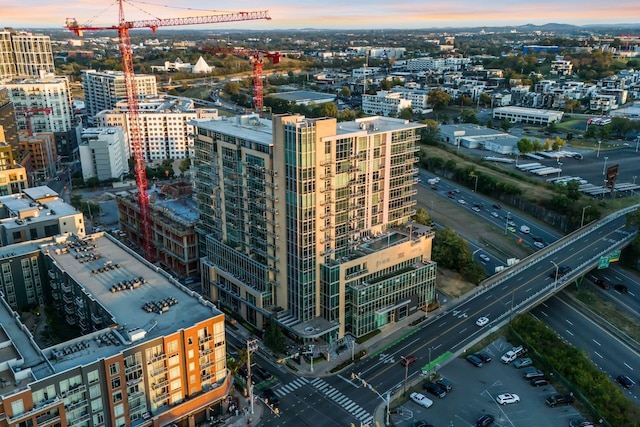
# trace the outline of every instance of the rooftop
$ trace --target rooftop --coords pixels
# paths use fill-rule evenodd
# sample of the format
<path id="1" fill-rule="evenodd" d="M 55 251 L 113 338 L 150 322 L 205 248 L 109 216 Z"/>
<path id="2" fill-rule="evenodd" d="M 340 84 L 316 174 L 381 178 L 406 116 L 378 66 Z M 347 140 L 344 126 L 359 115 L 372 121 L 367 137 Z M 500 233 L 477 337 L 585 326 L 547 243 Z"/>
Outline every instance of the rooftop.
<path id="1" fill-rule="evenodd" d="M 230 118 L 224 117 L 220 117 L 213 119 L 205 119 L 193 120 L 187 123 L 202 129 L 220 132 L 224 134 L 267 145 L 272 145 L 272 121 L 261 118 L 256 114 L 249 114 L 236 116 Z"/>
<path id="2" fill-rule="evenodd" d="M 49 222 L 56 219 L 81 213 L 72 206 L 68 204 L 61 199 L 50 200 L 45 203 L 40 204 L 18 194 L 0 197 L 0 205 L 4 206 L 9 212 L 9 216 L 0 220 L 0 222 L 5 229 L 9 229 L 22 228 L 26 222 L 33 224 L 40 222 Z"/>
<path id="3" fill-rule="evenodd" d="M 80 240 L 72 238 L 42 248 L 53 260 L 57 266 L 83 287 L 83 292 L 102 306 L 113 317 L 113 323 L 102 330 L 42 351 L 49 357 L 56 355 L 51 361 L 54 369 L 58 372 L 118 353 L 134 343 L 151 340 L 191 326 L 222 313 L 196 293 L 181 285 L 167 274 L 103 233 L 98 233 L 81 240 L 87 242 L 89 246 L 73 247 L 72 244 Z M 84 252 L 83 247 L 93 247 L 92 252 L 101 255 L 99 259 L 82 263 L 75 256 Z M 139 286 L 116 291 L 113 286 L 133 279 L 143 279 Z M 102 272 L 93 273 L 104 266 L 115 266 Z M 170 303 L 163 308 L 165 301 Z M 150 311 L 145 308 L 154 306 Z"/>

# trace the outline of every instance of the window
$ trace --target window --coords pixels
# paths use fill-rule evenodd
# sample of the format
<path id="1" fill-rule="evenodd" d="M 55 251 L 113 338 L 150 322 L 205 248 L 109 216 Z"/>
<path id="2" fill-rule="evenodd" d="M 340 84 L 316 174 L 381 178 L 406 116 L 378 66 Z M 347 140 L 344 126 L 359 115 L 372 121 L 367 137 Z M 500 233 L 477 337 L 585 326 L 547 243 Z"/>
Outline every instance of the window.
<path id="1" fill-rule="evenodd" d="M 23 401 L 24 400 L 21 399 L 11 402 L 11 406 L 13 414 L 14 417 L 23 413 L 24 413 L 24 406 Z"/>
<path id="2" fill-rule="evenodd" d="M 112 376 L 115 375 L 119 374 L 119 365 L 116 363 L 109 365 L 109 371 Z"/>
<path id="3" fill-rule="evenodd" d="M 99 384 L 94 384 L 89 387 L 89 394 L 91 399 L 101 396 L 101 389 Z"/>
<path id="4" fill-rule="evenodd" d="M 123 396 L 122 391 L 117 391 L 112 393 L 112 399 L 113 403 L 121 402 L 123 400 Z"/>
<path id="5" fill-rule="evenodd" d="M 119 388 L 120 388 L 121 384 L 121 379 L 119 376 L 114 378 L 111 381 L 111 385 L 112 389 Z"/>

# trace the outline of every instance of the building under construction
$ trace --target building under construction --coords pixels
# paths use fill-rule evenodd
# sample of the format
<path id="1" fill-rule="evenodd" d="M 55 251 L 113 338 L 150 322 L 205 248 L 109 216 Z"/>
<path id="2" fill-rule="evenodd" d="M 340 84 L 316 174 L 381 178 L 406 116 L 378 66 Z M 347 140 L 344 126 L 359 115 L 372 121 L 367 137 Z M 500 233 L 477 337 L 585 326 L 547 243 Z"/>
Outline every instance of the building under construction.
<path id="1" fill-rule="evenodd" d="M 181 279 L 193 279 L 199 277 L 199 261 L 198 238 L 194 228 L 198 220 L 198 213 L 195 208 L 195 204 L 191 198 L 192 189 L 190 184 L 185 182 L 179 182 L 162 186 L 159 190 L 155 189 L 150 190 L 150 204 L 153 244 L 156 251 L 156 261 L 165 269 Z M 142 220 L 138 202 L 137 190 L 129 190 L 117 194 L 120 230 L 125 233 L 126 237 L 137 246 L 142 246 L 141 224 Z"/>

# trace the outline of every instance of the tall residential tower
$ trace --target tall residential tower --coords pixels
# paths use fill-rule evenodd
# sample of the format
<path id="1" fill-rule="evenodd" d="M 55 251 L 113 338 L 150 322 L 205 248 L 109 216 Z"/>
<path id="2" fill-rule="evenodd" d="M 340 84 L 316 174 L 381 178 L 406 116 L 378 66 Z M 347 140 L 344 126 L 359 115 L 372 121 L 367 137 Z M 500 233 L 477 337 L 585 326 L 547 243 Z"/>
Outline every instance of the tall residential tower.
<path id="1" fill-rule="evenodd" d="M 436 265 L 430 259 L 434 233 L 430 228 L 411 223 L 414 214 L 417 174 L 416 168 L 419 132 L 423 125 L 399 119 L 372 117 L 339 123 L 333 118 L 311 119 L 296 115 L 276 116 L 273 122 L 250 115 L 233 118 L 193 122 L 196 128 L 195 153 L 193 161 L 194 196 L 200 215 L 198 229 L 201 246 L 203 291 L 214 300 L 236 312 L 256 327 L 263 328 L 269 318 L 305 342 L 329 346 L 348 334 L 358 338 L 426 307 L 435 297 Z"/>

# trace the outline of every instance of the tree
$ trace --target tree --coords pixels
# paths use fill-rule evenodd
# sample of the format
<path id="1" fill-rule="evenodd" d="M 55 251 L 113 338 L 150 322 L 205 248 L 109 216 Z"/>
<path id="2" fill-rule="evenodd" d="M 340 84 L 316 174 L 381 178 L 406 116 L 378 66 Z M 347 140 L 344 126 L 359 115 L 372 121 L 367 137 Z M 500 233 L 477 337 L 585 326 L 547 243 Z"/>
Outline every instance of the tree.
<path id="1" fill-rule="evenodd" d="M 330 117 L 337 118 L 339 113 L 338 114 L 338 110 L 337 105 L 332 102 L 327 102 L 320 105 L 320 115 L 324 117 Z"/>
<path id="2" fill-rule="evenodd" d="M 429 213 L 424 209 L 423 208 L 419 208 L 416 212 L 416 213 L 412 218 L 412 220 L 419 224 L 423 225 L 427 225 L 431 226 L 433 223 L 432 218 L 431 218 Z"/>
<path id="3" fill-rule="evenodd" d="M 573 100 L 567 100 L 565 103 L 565 111 L 567 111 L 571 113 L 573 113 L 575 108 L 579 107 L 581 104 L 582 103 L 578 100 L 571 99 Z"/>
<path id="4" fill-rule="evenodd" d="M 451 95 L 440 89 L 432 89 L 428 95 L 428 99 L 429 103 L 433 106 L 433 108 L 437 110 L 442 108 L 450 104 L 452 99 Z"/>
<path id="5" fill-rule="evenodd" d="M 494 124 L 491 118 L 489 118 L 486 123 L 486 127 L 489 128 L 493 128 L 494 126 Z"/>
<path id="6" fill-rule="evenodd" d="M 505 118 L 501 120 L 500 124 L 500 128 L 506 132 L 507 131 L 514 126 L 512 124 L 509 120 Z"/>
<path id="7" fill-rule="evenodd" d="M 449 228 L 445 228 L 436 233 L 433 244 L 432 259 L 444 268 L 448 268 L 459 272 L 463 271 L 471 261 L 472 255 L 465 240 L 458 236 L 455 231 Z"/>
<path id="8" fill-rule="evenodd" d="M 477 124 L 478 120 L 476 116 L 475 111 L 470 109 L 463 109 L 460 114 L 461 119 L 462 123 L 470 123 Z"/>
<path id="9" fill-rule="evenodd" d="M 284 336 L 281 330 L 274 321 L 269 321 L 266 327 L 264 338 L 264 344 L 268 347 L 273 351 L 277 353 L 284 353 L 286 349 L 285 341 Z"/>
<path id="10" fill-rule="evenodd" d="M 413 112 L 411 107 L 407 107 L 409 108 L 403 108 L 398 115 L 398 119 L 399 118 L 407 120 L 411 120 L 412 116 L 413 116 Z"/>
<path id="11" fill-rule="evenodd" d="M 339 95 L 343 97 L 350 97 L 351 95 L 351 91 L 348 86 L 343 86 L 340 90 Z"/>
<path id="12" fill-rule="evenodd" d="M 480 104 L 486 107 L 490 105 L 492 100 L 491 96 L 486 93 L 482 93 L 481 95 L 480 93 L 479 102 Z"/>
<path id="13" fill-rule="evenodd" d="M 527 138 L 523 138 L 518 141 L 517 146 L 518 150 L 521 154 L 525 154 L 533 152 L 534 145 L 532 141 Z"/>
<path id="14" fill-rule="evenodd" d="M 440 130 L 438 124 L 435 120 L 428 119 L 421 122 L 427 126 L 422 129 L 421 138 L 421 142 L 428 145 L 434 145 L 439 142 L 439 138 Z"/>

